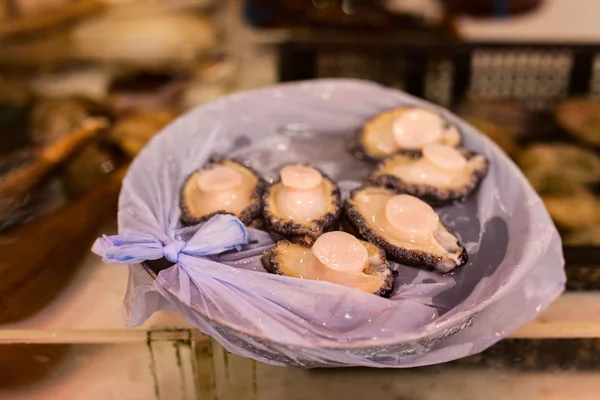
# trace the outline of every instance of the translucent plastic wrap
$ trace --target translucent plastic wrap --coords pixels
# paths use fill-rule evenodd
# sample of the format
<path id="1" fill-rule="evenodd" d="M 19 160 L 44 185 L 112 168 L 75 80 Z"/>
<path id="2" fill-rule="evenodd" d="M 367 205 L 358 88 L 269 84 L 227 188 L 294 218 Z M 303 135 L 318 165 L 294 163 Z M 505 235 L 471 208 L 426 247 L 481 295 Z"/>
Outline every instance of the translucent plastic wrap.
<path id="1" fill-rule="evenodd" d="M 272 364 L 310 367 L 335 366 L 404 367 L 439 363 L 477 353 L 535 317 L 564 290 L 565 276 L 560 239 L 541 201 L 512 162 L 494 144 L 444 109 L 439 111 L 463 131 L 465 147 L 484 154 L 490 161 L 490 171 L 476 195 L 464 203 L 439 209 L 443 222 L 454 230 L 468 250 L 470 261 L 450 276 L 395 264 L 399 272 L 392 297 L 388 299 L 327 282 L 293 278 L 265 273 L 259 257 L 273 243 L 265 232 L 244 228 L 235 217 L 217 217 L 200 227 L 180 229 L 179 190 L 186 176 L 214 155 L 237 158 L 272 180 L 283 163 L 310 162 L 339 183 L 344 196 L 366 176 L 372 166 L 353 158 L 346 149 L 346 141 L 365 121 L 380 112 L 403 105 L 435 106 L 403 93 L 366 82 L 347 80 L 323 80 L 276 86 L 226 97 L 189 113 L 156 136 L 134 161 L 124 182 L 119 209 L 119 236 L 97 240 L 94 250 L 108 262 L 130 264 L 130 283 L 125 303 L 129 327 L 141 324 L 157 309 L 177 310 L 192 324 L 218 340 L 228 351 Z M 176 264 L 160 272 L 154 280 L 138 262 L 163 257 Z"/>

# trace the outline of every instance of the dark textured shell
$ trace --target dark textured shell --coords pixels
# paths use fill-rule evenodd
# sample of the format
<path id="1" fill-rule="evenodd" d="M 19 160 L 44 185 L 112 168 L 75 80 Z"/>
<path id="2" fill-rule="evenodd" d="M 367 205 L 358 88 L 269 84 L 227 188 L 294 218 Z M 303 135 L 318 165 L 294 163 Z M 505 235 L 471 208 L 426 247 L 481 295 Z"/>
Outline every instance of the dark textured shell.
<path id="1" fill-rule="evenodd" d="M 265 220 L 265 229 L 275 241 L 285 239 L 295 243 L 302 244 L 310 246 L 319 236 L 326 232 L 334 230 L 339 226 L 339 220 L 342 209 L 340 190 L 334 181 L 326 175 L 319 171 L 323 175 L 323 179 L 329 181 L 332 187 L 330 195 L 331 199 L 331 210 L 318 219 L 314 220 L 307 224 L 298 223 L 280 218 L 270 209 L 269 202 L 272 188 L 279 184 L 281 180 L 276 181 L 266 189 L 263 195 L 263 213 Z"/>
<path id="2" fill-rule="evenodd" d="M 280 275 L 285 275 L 282 270 L 279 261 L 279 255 L 277 251 L 279 247 L 291 242 L 284 240 L 278 242 L 269 250 L 264 253 L 261 259 L 262 264 L 267 272 Z M 391 295 L 393 291 L 395 277 L 397 276 L 397 271 L 390 269 L 385 256 L 385 252 L 380 248 L 377 249 L 381 252 L 380 256 L 385 262 L 382 266 L 372 267 L 376 273 L 383 272 L 383 269 L 387 269 L 391 272 L 387 277 L 380 289 L 374 294 L 383 297 L 387 297 Z"/>
<path id="3" fill-rule="evenodd" d="M 417 197 L 432 206 L 442 206 L 457 202 L 463 201 L 475 192 L 486 175 L 489 168 L 489 161 L 485 159 L 485 163 L 483 168 L 473 171 L 467 184 L 460 188 L 443 189 L 430 185 L 408 183 L 396 176 L 389 174 L 379 174 L 380 169 L 398 157 L 412 158 L 416 160 L 423 156 L 420 154 L 398 154 L 387 158 L 380 162 L 364 182 L 364 186 L 371 187 L 382 187 L 393 191 L 399 194 L 408 194 Z M 477 154 L 461 148 L 461 152 L 468 160 L 478 155 Z"/>
<path id="4" fill-rule="evenodd" d="M 442 262 L 442 258 L 425 252 L 410 250 L 396 246 L 390 243 L 370 229 L 361 213 L 348 201 L 344 204 L 344 212 L 343 225 L 345 230 L 369 242 L 374 244 L 385 251 L 387 257 L 390 261 L 394 261 L 401 264 L 433 270 Z M 462 249 L 457 265 L 452 271 L 468 262 L 468 254 L 462 243 L 457 243 Z M 351 191 L 350 198 L 357 192 L 364 188 L 359 188 Z"/>
<path id="5" fill-rule="evenodd" d="M 226 211 L 218 211 L 199 217 L 194 217 L 190 212 L 186 203 L 185 205 L 184 189 L 189 179 L 197 172 L 208 167 L 216 164 L 220 164 L 226 161 L 234 162 L 241 165 L 250 171 L 258 178 L 258 182 L 254 189 L 251 199 L 251 203 L 240 214 L 239 219 L 247 226 L 259 229 L 263 227 L 262 212 L 262 197 L 267 185 L 263 178 L 254 170 L 244 164 L 232 159 L 222 158 L 212 158 L 203 168 L 191 172 L 186 178 L 180 190 L 180 207 L 182 212 L 181 217 L 182 223 L 187 226 L 195 225 L 206 221 L 218 214 L 233 214 Z"/>

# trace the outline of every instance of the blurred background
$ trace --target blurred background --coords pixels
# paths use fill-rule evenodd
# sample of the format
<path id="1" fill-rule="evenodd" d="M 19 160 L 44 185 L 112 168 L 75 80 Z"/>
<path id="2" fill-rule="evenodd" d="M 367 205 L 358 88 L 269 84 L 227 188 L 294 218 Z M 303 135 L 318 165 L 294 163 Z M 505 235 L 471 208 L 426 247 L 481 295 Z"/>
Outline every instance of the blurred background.
<path id="1" fill-rule="evenodd" d="M 0 274 L 0 399 L 231 399 L 327 398 L 348 392 L 358 398 L 435 399 L 441 396 L 464 399 L 600 398 L 600 305 L 600 132 L 600 0 L 285 0 L 0 0 Z M 157 314 L 140 329 L 125 330 L 119 311 L 127 285 L 127 268 L 103 265 L 88 249 L 99 232 L 116 233 L 116 206 L 121 180 L 131 160 L 155 134 L 185 111 L 227 94 L 281 82 L 327 77 L 368 79 L 415 94 L 454 111 L 494 140 L 520 167 L 544 201 L 563 237 L 570 290 L 540 319 L 482 355 L 445 366 L 407 371 L 350 371 L 311 372 L 269 367 L 228 355 L 173 314 Z"/>

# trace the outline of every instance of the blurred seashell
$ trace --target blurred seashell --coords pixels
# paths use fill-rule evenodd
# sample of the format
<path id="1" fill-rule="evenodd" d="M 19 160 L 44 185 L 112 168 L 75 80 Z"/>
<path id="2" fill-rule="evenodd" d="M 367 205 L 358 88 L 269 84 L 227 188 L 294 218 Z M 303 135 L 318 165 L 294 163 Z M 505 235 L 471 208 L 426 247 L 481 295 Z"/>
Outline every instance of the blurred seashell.
<path id="1" fill-rule="evenodd" d="M 162 110 L 150 110 L 143 112 L 139 112 L 119 119 L 110 133 L 110 137 L 126 154 L 132 158 L 136 156 L 151 138 L 177 117 L 178 113 L 173 110 L 164 109 Z"/>
<path id="2" fill-rule="evenodd" d="M 30 136 L 33 141 L 38 144 L 45 144 L 50 143 L 62 137 L 78 127 L 82 122 L 91 116 L 106 115 L 105 110 L 97 103 L 88 99 L 79 97 L 40 99 L 35 105 L 31 113 L 30 130 Z"/>
<path id="3" fill-rule="evenodd" d="M 114 75 L 105 68 L 99 67 L 87 67 L 72 70 L 55 72 L 42 74 L 33 78 L 30 85 L 34 93 L 43 97 L 63 98 L 68 97 L 83 97 L 91 99 L 98 102 L 102 102 L 106 99 L 108 91 L 108 87 Z"/>
<path id="4" fill-rule="evenodd" d="M 600 101 L 596 100 L 582 99 L 569 99 L 559 104 L 556 109 L 556 118 L 559 124 L 569 133 L 583 142 L 596 146 L 600 146 Z"/>
<path id="5" fill-rule="evenodd" d="M 559 180 L 566 183 L 570 182 L 577 185 L 582 185 L 591 184 L 600 181 L 600 156 L 589 150 L 579 146 L 567 143 L 548 143 L 546 144 L 536 144 L 523 151 L 518 158 L 517 162 L 520 167 L 528 178 L 535 189 L 539 192 L 545 192 L 544 187 L 549 182 Z"/>
<path id="6" fill-rule="evenodd" d="M 541 196 L 550 215 L 558 227 L 569 230 L 589 228 L 600 225 L 600 199 L 586 190 L 582 189 L 571 195 L 555 195 Z"/>
<path id="7" fill-rule="evenodd" d="M 82 23 L 73 30 L 73 42 L 76 54 L 84 58 L 105 61 L 118 61 L 130 64 L 144 66 L 169 65 L 173 63 L 190 61 L 194 59 L 212 47 L 216 41 L 215 27 L 205 19 L 196 15 L 170 12 L 163 7 L 139 5 L 123 7 Z"/>

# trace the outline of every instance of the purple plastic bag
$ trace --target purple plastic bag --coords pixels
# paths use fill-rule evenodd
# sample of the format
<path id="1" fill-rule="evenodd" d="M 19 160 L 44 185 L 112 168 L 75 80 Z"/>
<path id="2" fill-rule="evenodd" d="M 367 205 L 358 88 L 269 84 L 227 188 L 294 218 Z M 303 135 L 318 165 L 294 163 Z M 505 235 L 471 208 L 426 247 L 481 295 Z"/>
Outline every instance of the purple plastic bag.
<path id="1" fill-rule="evenodd" d="M 201 331 L 215 338 L 230 352 L 272 364 L 311 367 L 336 366 L 407 367 L 445 362 L 479 352 L 532 319 L 563 292 L 566 280 L 560 238 L 543 205 L 516 166 L 489 140 L 445 109 L 438 110 L 463 131 L 465 147 L 484 154 L 490 161 L 490 171 L 476 195 L 464 203 L 439 209 L 443 221 L 456 232 L 469 251 L 470 263 L 448 276 L 395 264 L 399 272 L 392 298 L 388 299 L 326 282 L 299 279 L 265 273 L 259 258 L 272 243 L 267 233 L 243 227 L 235 217 L 219 216 L 200 226 L 180 229 L 179 190 L 187 174 L 203 165 L 212 154 L 233 157 L 252 166 L 268 180 L 274 179 L 280 166 L 292 162 L 311 162 L 338 182 L 344 195 L 359 184 L 372 167 L 353 158 L 346 149 L 346 141 L 365 121 L 380 112 L 403 105 L 437 107 L 403 93 L 366 82 L 350 80 L 320 80 L 276 86 L 226 97 L 192 111 L 158 134 L 134 161 L 123 184 L 119 207 L 119 237 L 99 239 L 93 249 L 109 262 L 130 263 L 130 285 L 124 302 L 129 326 L 140 326 L 155 310 L 176 310 Z M 152 279 L 138 262 L 164 257 L 176 264 Z"/>

